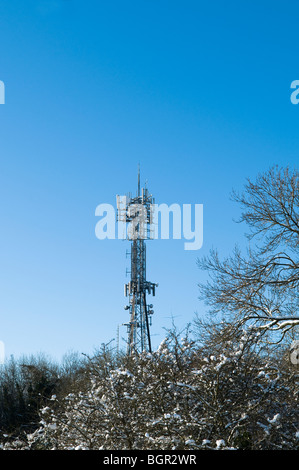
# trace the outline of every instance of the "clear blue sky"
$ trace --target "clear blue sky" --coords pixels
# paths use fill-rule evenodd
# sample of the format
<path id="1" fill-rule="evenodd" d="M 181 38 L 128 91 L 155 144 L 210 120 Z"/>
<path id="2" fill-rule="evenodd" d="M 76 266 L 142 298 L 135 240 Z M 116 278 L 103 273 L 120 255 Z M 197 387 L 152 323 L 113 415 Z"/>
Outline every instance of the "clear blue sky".
<path id="1" fill-rule="evenodd" d="M 299 137 L 299 107 L 290 103 L 290 83 L 299 78 L 298 57 L 298 28 L 299 6 L 298 1 L 195 1 L 143 0 L 139 1 L 19 0 L 2 0 L 0 6 L 0 79 L 5 83 L 6 101 L 0 108 L 0 340 L 5 343 L 6 356 L 43 352 L 59 359 L 70 350 L 88 353 L 116 336 L 117 326 L 128 320 L 123 289 L 128 261 L 125 257 L 129 242 L 114 240 L 99 241 L 95 236 L 95 207 L 101 203 L 115 203 L 115 195 L 136 190 L 137 166 L 140 161 L 142 184 L 146 178 L 157 203 L 204 203 L 204 246 L 199 252 L 184 251 L 183 241 L 151 240 L 148 244 L 148 280 L 159 283 L 152 329 L 154 346 L 160 343 L 173 315 L 178 327 L 192 320 L 195 312 L 204 315 L 206 309 L 198 300 L 198 283 L 202 276 L 196 265 L 196 259 L 216 246 L 224 256 L 242 239 L 245 228 L 232 222 L 239 209 L 229 199 L 232 188 L 241 189 L 245 181 L 275 164 L 295 166 L 298 162 Z M 125 328 L 121 327 L 120 334 L 125 337 Z"/>

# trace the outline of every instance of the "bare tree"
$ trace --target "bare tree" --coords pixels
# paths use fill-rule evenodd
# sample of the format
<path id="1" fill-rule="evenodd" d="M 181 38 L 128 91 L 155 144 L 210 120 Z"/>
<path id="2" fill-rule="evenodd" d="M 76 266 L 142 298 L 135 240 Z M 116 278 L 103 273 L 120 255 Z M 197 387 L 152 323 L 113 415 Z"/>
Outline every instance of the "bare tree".
<path id="1" fill-rule="evenodd" d="M 298 258 L 299 240 L 299 174 L 298 170 L 282 169 L 275 167 L 266 172 L 257 176 L 255 183 L 248 179 L 244 192 L 240 194 L 233 192 L 233 199 L 241 205 L 242 211 L 239 222 L 244 222 L 249 226 L 249 231 L 246 235 L 249 241 L 249 246 L 245 256 L 237 247 L 229 258 L 221 260 L 216 250 L 212 250 L 209 256 L 197 261 L 199 267 L 208 272 L 210 277 L 207 283 L 200 285 L 200 298 L 205 300 L 211 308 L 211 312 L 229 314 L 241 324 L 251 324 L 267 332 L 274 331 L 279 332 L 279 341 L 283 338 L 287 332 L 294 331 L 299 324 L 299 297 L 298 293 L 299 279 L 299 262 Z"/>

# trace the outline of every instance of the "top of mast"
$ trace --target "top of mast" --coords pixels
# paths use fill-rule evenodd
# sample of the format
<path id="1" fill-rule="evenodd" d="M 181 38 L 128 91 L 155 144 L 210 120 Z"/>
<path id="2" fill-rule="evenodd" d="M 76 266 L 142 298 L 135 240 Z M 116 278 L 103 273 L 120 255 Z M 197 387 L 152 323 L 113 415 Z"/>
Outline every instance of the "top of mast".
<path id="1" fill-rule="evenodd" d="M 140 164 L 138 164 L 138 197 L 140 197 Z"/>

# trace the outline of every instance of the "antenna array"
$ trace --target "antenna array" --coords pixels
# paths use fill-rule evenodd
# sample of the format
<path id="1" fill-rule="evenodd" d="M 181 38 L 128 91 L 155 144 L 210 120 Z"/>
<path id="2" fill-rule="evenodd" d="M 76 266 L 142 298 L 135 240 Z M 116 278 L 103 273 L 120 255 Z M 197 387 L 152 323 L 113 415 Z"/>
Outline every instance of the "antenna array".
<path id="1" fill-rule="evenodd" d="M 147 303 L 147 295 L 151 295 L 155 296 L 155 291 L 158 284 L 153 283 L 146 280 L 146 247 L 145 240 L 151 239 L 151 205 L 154 204 L 154 198 L 150 195 L 146 186 L 140 190 L 140 172 L 138 168 L 138 187 L 136 197 L 129 194 L 126 198 L 125 206 L 118 208 L 117 215 L 118 220 L 129 224 L 127 232 L 127 239 L 131 241 L 131 262 L 130 281 L 124 287 L 124 292 L 129 301 L 124 310 L 129 310 L 130 320 L 126 323 L 128 336 L 127 343 L 127 353 L 130 355 L 134 353 L 139 353 L 144 351 L 151 352 L 152 350 L 151 346 L 150 329 L 153 310 L 153 305 Z"/>

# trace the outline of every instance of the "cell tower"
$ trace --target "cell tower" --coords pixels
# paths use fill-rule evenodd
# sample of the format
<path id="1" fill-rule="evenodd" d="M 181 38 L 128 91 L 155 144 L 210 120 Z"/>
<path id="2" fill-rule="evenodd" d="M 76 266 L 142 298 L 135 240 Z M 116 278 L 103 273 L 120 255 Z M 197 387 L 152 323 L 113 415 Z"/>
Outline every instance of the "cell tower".
<path id="1" fill-rule="evenodd" d="M 124 285 L 125 296 L 129 298 L 129 302 L 124 309 L 129 310 L 130 318 L 129 322 L 125 324 L 128 336 L 127 343 L 127 354 L 139 353 L 145 351 L 152 352 L 150 335 L 151 317 L 153 313 L 153 304 L 147 304 L 147 294 L 155 295 L 155 289 L 159 285 L 146 280 L 146 240 L 151 238 L 152 218 L 152 213 L 151 208 L 154 203 L 154 198 L 150 195 L 146 186 L 140 191 L 140 171 L 138 167 L 138 186 L 136 198 L 130 194 L 122 199 L 118 198 L 117 209 L 117 220 L 124 223 L 128 223 L 127 239 L 131 241 L 131 261 L 130 282 Z"/>

